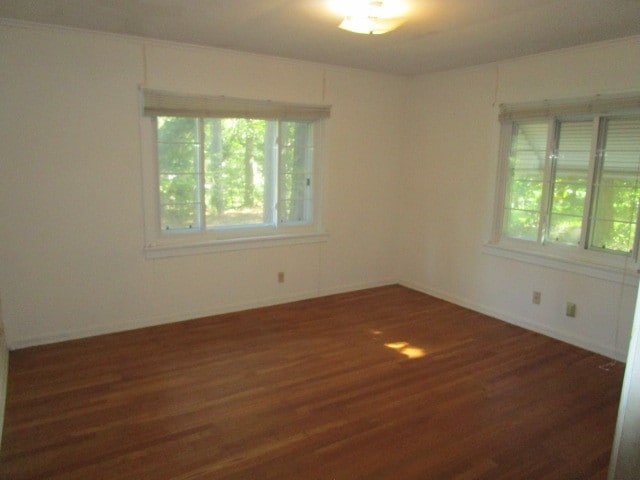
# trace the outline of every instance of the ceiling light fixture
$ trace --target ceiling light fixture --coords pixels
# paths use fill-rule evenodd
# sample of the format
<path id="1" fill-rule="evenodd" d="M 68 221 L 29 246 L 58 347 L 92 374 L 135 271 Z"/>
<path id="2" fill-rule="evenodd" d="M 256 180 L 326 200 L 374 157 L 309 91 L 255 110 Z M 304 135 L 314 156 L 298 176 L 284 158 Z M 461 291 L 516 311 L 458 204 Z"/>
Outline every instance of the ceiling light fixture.
<path id="1" fill-rule="evenodd" d="M 383 34 L 395 29 L 405 22 L 409 9 L 405 0 L 330 0 L 329 5 L 332 10 L 344 17 L 342 22 L 339 27 L 342 29 L 361 34 Z"/>

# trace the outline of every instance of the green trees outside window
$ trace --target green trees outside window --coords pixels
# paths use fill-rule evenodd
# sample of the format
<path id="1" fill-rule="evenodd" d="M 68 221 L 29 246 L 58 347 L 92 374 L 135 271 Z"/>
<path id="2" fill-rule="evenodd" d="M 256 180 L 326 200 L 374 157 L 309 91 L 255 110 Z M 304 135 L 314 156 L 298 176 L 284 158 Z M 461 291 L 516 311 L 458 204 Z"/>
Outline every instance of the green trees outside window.
<path id="1" fill-rule="evenodd" d="M 509 157 L 509 168 L 505 218 L 505 234 L 511 237 L 532 240 L 537 240 L 540 225 L 541 203 L 543 188 L 543 179 L 546 155 L 547 133 L 547 123 L 542 121 L 537 123 L 529 123 L 515 124 L 513 128 L 511 151 Z"/>
<path id="2" fill-rule="evenodd" d="M 591 242 L 592 247 L 625 252 L 633 251 L 637 226 L 638 210 L 638 201 L 640 189 L 640 118 L 620 118 L 618 119 L 608 119 L 602 124 L 601 144 L 598 151 L 600 165 L 594 182 L 595 196 Z"/>
<path id="3" fill-rule="evenodd" d="M 284 121 L 238 118 L 200 118 L 163 116 L 156 118 L 160 215 L 160 224 L 163 231 L 196 231 L 215 228 L 270 225 L 294 223 L 307 223 L 311 221 L 311 197 L 313 150 L 313 121 Z"/>
<path id="4" fill-rule="evenodd" d="M 503 235 L 537 242 L 579 245 L 584 248 L 628 254 L 634 252 L 638 219 L 638 203 L 640 199 L 640 117 L 634 116 L 604 117 L 513 122 L 504 207 Z"/>

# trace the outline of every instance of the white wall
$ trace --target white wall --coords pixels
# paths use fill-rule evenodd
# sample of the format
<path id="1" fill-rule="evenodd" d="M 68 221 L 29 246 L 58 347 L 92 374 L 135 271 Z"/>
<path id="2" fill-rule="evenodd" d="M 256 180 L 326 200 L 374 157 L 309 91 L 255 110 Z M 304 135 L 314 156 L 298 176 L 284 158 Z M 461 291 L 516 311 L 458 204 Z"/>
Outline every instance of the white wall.
<path id="1" fill-rule="evenodd" d="M 70 30 L 0 22 L 0 152 L 0 259 L 2 267 L 0 282 L 8 343 L 12 348 L 171 321 L 393 282 L 398 278 L 395 250 L 397 171 L 401 141 L 399 132 L 406 80 L 402 78 L 253 55 Z M 333 105 L 332 116 L 327 126 L 323 173 L 325 178 L 323 202 L 324 223 L 330 235 L 326 243 L 238 251 L 150 260 L 143 255 L 143 218 L 138 97 L 139 85 L 188 93 L 201 93 Z M 277 271 L 286 271 L 286 283 L 277 284 Z"/>
<path id="2" fill-rule="evenodd" d="M 406 136 L 409 151 L 405 158 L 403 209 L 408 229 L 402 239 L 401 268 L 403 283 L 469 307 L 620 359 L 625 359 L 633 315 L 636 287 L 632 280 L 621 276 L 619 281 L 610 281 L 483 254 L 483 246 L 490 238 L 496 175 L 499 128 L 497 117 L 499 103 L 576 97 L 636 91 L 640 85 L 640 38 L 636 37 L 625 40 L 553 52 L 502 63 L 423 76 L 415 79 L 410 86 L 411 105 Z M 563 314 L 567 300 L 578 304 L 578 316 L 572 319 Z M 542 304 L 536 307 L 531 301 L 532 290 L 542 291 Z"/>
<path id="3" fill-rule="evenodd" d="M 8 344 L 12 348 L 148 325 L 400 281 L 404 284 L 621 359 L 627 349 L 635 295 L 633 282 L 606 281 L 487 255 L 482 250 L 490 231 L 497 164 L 497 104 L 557 97 L 570 97 L 638 90 L 640 79 L 640 38 L 635 38 L 530 57 L 514 61 L 408 79 L 329 66 L 226 51 L 56 28 L 40 27 L 0 20 L 0 260 L 2 267 L 0 286 Z M 326 243 L 248 250 L 150 260 L 143 256 L 143 218 L 139 121 L 137 89 L 140 84 L 156 89 L 333 105 L 326 131 L 322 208 L 329 239 Z M 579 305 L 576 319 L 564 317 L 564 303 L 569 300 Z M 542 305 L 531 305 L 531 291 L 542 291 Z M 277 284 L 276 272 L 286 271 L 286 284 Z"/>

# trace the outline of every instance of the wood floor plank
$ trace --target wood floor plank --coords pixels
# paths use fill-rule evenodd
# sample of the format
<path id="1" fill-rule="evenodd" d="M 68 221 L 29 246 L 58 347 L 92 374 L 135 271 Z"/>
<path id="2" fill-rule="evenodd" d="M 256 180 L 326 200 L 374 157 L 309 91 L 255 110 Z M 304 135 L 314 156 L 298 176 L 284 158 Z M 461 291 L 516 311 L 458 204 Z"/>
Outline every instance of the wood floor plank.
<path id="1" fill-rule="evenodd" d="M 605 479 L 624 368 L 622 364 L 400 286 L 389 286 L 282 305 L 11 352 L 3 446 L 0 455 L 0 478 L 15 479 L 359 479 Z"/>

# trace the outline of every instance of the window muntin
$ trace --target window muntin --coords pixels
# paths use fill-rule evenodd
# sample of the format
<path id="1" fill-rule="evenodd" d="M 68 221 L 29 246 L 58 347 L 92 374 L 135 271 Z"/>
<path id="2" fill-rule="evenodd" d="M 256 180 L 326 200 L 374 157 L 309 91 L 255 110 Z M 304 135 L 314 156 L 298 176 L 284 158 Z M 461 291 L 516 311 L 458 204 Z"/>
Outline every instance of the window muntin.
<path id="1" fill-rule="evenodd" d="M 160 116 L 155 118 L 158 159 L 158 180 L 160 228 L 164 234 L 213 231 L 221 229 L 255 227 L 276 227 L 282 225 L 309 224 L 312 220 L 312 205 L 313 141 L 314 136 L 313 121 L 286 121 L 240 118 L 201 118 Z"/>
<path id="2" fill-rule="evenodd" d="M 586 249 L 628 254 L 634 253 L 640 192 L 640 116 L 612 116 L 530 120 L 515 120 L 509 123 L 511 133 L 505 189 L 502 236 L 534 242 L 578 246 Z"/>

